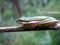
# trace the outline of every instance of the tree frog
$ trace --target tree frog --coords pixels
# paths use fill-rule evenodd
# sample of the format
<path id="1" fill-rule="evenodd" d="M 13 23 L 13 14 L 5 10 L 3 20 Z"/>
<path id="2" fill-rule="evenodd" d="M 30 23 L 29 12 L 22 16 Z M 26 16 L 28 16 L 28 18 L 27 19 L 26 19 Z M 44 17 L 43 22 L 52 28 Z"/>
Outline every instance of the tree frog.
<path id="1" fill-rule="evenodd" d="M 38 16 L 26 17 L 23 16 L 17 20 L 18 25 L 19 24 L 21 24 L 26 28 L 34 28 L 38 26 L 39 27 L 47 27 L 54 26 L 60 21 L 52 17 L 46 16 Z"/>

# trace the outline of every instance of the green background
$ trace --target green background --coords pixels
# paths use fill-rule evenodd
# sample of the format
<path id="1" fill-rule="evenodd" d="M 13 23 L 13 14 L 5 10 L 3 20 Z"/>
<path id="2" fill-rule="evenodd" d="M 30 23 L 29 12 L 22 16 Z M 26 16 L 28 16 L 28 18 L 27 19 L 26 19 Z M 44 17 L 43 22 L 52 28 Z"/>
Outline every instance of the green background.
<path id="1" fill-rule="evenodd" d="M 31 31 L 27 32 L 29 31 L 23 32 L 12 32 L 0 33 L 0 45 L 60 45 L 60 30 L 47 30 L 43 31 L 44 30 L 40 31 Z M 41 15 L 46 16 L 50 16 L 55 18 L 59 20 L 60 20 L 60 14 L 44 14 L 40 12 L 43 11 L 50 12 L 48 11 L 52 12 L 56 12 L 55 11 L 59 12 L 60 10 L 60 0 L 19 0 L 19 3 L 21 3 L 21 8 L 24 16 L 40 16 Z M 18 24 L 17 25 L 16 21 L 18 18 L 17 14 L 13 6 L 13 5 L 10 0 L 0 0 L 0 26 L 17 26 Z M 46 2 L 45 3 L 45 1 L 46 1 Z"/>

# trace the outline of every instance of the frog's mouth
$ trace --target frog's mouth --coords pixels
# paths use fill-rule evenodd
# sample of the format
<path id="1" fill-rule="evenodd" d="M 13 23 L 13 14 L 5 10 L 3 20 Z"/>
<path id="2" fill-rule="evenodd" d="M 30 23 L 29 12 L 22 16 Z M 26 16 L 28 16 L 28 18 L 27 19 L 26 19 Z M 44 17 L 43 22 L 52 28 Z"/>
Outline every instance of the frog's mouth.
<path id="1" fill-rule="evenodd" d="M 30 21 L 22 20 L 18 20 L 15 22 L 28 22 Z"/>
<path id="2" fill-rule="evenodd" d="M 15 21 L 19 24 L 21 24 L 29 22 L 30 21 L 20 20 Z"/>

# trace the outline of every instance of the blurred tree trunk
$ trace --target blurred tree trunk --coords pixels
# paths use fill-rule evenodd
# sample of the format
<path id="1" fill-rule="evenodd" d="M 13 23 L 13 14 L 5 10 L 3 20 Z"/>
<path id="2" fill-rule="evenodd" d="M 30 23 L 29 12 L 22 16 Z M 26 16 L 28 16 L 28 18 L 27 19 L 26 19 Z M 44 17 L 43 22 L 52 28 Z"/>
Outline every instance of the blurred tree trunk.
<path id="1" fill-rule="evenodd" d="M 21 3 L 20 4 L 19 0 L 12 0 L 12 3 L 14 7 L 16 12 L 17 12 L 18 17 L 20 18 L 22 15 Z"/>

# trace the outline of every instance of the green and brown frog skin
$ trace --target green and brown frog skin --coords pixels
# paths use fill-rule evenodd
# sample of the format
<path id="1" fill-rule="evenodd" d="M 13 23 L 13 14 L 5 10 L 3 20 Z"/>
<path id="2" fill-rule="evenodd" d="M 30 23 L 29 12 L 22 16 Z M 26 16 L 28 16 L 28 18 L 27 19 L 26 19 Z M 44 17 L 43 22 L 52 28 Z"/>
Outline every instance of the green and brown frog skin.
<path id="1" fill-rule="evenodd" d="M 30 28 L 41 27 L 45 27 L 49 28 L 47 27 L 55 26 L 59 21 L 52 17 L 46 16 L 35 16 L 33 17 L 22 17 L 17 20 L 17 23 L 20 24 L 26 28 Z"/>

